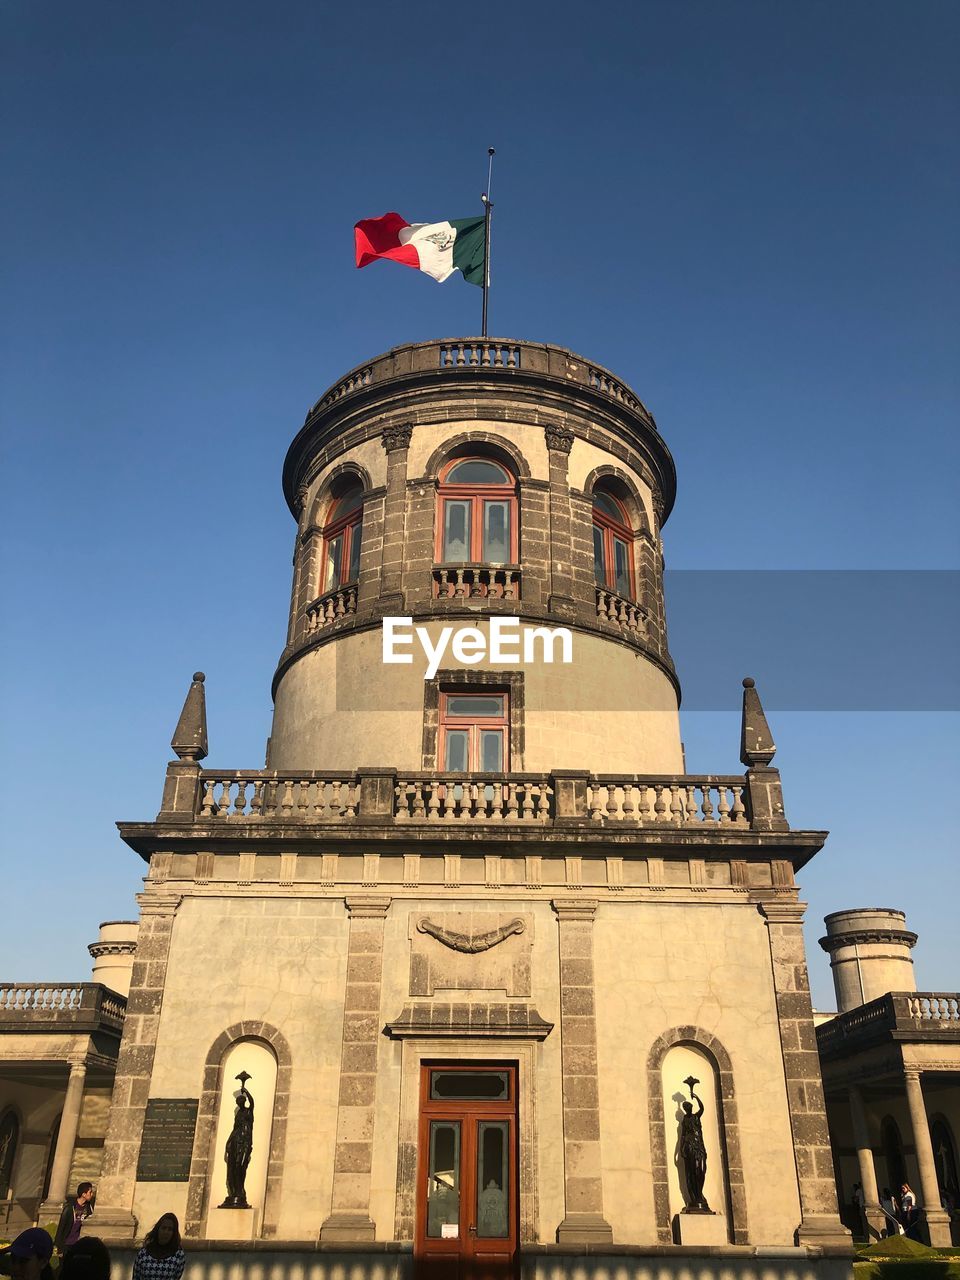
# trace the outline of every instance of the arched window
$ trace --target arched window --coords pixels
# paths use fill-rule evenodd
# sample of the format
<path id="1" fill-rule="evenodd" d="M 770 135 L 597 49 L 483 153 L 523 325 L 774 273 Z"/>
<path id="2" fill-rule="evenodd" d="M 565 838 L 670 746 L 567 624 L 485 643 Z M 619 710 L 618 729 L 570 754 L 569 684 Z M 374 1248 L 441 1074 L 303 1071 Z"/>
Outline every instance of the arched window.
<path id="1" fill-rule="evenodd" d="M 881 1121 L 881 1144 L 884 1156 L 889 1184 L 895 1195 L 899 1195 L 900 1186 L 907 1181 L 907 1174 L 902 1141 L 898 1127 L 893 1117 L 888 1115 Z"/>
<path id="2" fill-rule="evenodd" d="M 593 496 L 593 533 L 595 578 L 597 585 L 628 599 L 635 599 L 633 555 L 633 533 L 627 513 L 621 502 L 605 489 L 595 489 Z"/>
<path id="3" fill-rule="evenodd" d="M 941 1115 L 931 1118 L 930 1133 L 941 1199 L 949 1203 L 951 1210 L 956 1210 L 960 1205 L 960 1179 L 958 1173 L 957 1154 L 952 1132 L 946 1118 Z"/>
<path id="4" fill-rule="evenodd" d="M 352 480 L 333 500 L 328 510 L 323 530 L 323 593 L 358 581 L 364 495 L 359 481 Z"/>
<path id="5" fill-rule="evenodd" d="M 436 557 L 438 563 L 492 565 L 518 563 L 516 480 L 502 465 L 486 457 L 456 458 L 443 468 L 440 475 Z"/>
<path id="6" fill-rule="evenodd" d="M 7 1198 L 13 1179 L 13 1171 L 18 1147 L 20 1127 L 16 1114 L 9 1109 L 0 1122 L 0 1199 Z"/>

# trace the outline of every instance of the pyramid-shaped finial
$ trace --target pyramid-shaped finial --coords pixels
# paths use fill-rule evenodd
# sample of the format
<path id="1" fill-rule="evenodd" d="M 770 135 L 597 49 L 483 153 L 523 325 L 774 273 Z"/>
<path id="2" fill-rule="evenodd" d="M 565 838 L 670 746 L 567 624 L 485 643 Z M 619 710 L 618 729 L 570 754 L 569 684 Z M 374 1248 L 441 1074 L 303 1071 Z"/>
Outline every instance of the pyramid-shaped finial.
<path id="1" fill-rule="evenodd" d="M 776 749 L 753 679 L 748 677 L 743 679 L 743 699 L 740 756 L 741 761 L 746 767 L 768 766 L 775 753 Z"/>
<path id="2" fill-rule="evenodd" d="M 208 747 L 204 684 L 205 676 L 203 672 L 195 672 L 180 715 L 171 743 L 172 748 L 179 758 L 198 762 L 208 755 Z"/>

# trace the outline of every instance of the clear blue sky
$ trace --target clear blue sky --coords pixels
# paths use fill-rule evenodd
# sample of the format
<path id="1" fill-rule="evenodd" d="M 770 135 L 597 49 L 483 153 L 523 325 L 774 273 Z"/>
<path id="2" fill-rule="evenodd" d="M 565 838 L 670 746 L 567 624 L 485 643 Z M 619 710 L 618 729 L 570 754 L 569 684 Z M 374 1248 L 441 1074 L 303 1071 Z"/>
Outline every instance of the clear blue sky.
<path id="1" fill-rule="evenodd" d="M 479 208 L 487 145 L 496 145 L 492 332 L 569 346 L 612 367 L 648 402 L 677 460 L 680 496 L 664 536 L 672 570 L 948 569 L 957 567 L 958 7 L 950 1 L 756 0 L 462 6 L 194 0 L 157 5 L 18 1 L 3 8 L 4 446 L 3 812 L 5 917 L 0 972 L 12 979 L 80 979 L 99 920 L 130 916 L 143 866 L 114 833 L 115 819 L 152 819 L 159 805 L 167 747 L 192 670 L 207 671 L 212 765 L 258 767 L 270 724 L 270 674 L 283 644 L 294 528 L 278 488 L 282 457 L 308 406 L 345 369 L 397 343 L 478 330 L 480 291 L 455 279 L 442 286 L 396 265 L 352 266 L 352 223 L 394 208 L 412 221 L 467 216 Z M 915 954 L 921 988 L 956 989 L 958 715 L 902 708 L 841 711 L 769 706 L 791 822 L 834 832 L 804 876 L 815 998 L 831 1002 L 827 960 L 815 945 L 825 911 L 856 905 L 900 905 L 922 938 Z M 742 655 L 722 664 L 723 710 L 686 712 L 683 731 L 691 771 L 737 769 L 739 676 L 754 673 L 764 694 L 832 624 L 814 608 L 783 653 L 763 625 L 745 630 Z M 936 621 L 903 605 L 912 595 L 892 589 L 864 611 L 864 632 L 902 675 L 948 680 L 943 648 L 916 649 Z M 722 583 L 699 611 L 679 607 L 671 638 L 681 667 L 710 661 Z"/>

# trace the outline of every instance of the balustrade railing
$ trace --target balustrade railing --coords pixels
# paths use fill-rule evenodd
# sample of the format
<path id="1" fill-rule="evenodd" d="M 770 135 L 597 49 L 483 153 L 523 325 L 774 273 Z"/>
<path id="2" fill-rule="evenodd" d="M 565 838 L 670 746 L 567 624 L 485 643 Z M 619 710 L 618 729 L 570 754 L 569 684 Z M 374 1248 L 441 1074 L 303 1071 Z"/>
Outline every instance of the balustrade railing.
<path id="1" fill-rule="evenodd" d="M 594 821 L 634 823 L 644 826 L 668 825 L 683 826 L 713 824 L 744 828 L 749 826 L 744 800 L 745 785 L 743 777 L 689 777 L 666 782 L 627 778 L 623 779 L 592 778 L 589 785 L 589 818 Z"/>
<path id="2" fill-rule="evenodd" d="M 202 771 L 199 815 L 200 819 L 266 819 L 298 821 L 337 821 L 354 818 L 358 810 L 359 784 L 355 777 L 326 773 L 298 773 L 282 774 L 254 771 L 237 771 L 221 773 Z"/>
<path id="3" fill-rule="evenodd" d="M 387 822 L 448 819 L 485 821 L 575 821 L 613 826 L 750 829 L 752 821 L 749 775 L 671 775 L 645 778 L 638 775 L 483 773 L 457 774 L 426 772 L 389 773 L 382 770 L 362 770 L 352 773 L 200 770 L 191 817 L 205 822 L 264 821 L 300 823 L 343 823 L 358 818 Z M 923 1016 L 947 1016 L 939 1005 L 938 1010 Z"/>
<path id="4" fill-rule="evenodd" d="M 595 390 L 600 391 L 636 411 L 642 411 L 643 407 L 635 395 L 623 384 L 616 379 L 605 370 L 590 366 L 588 377 L 589 385 Z"/>
<path id="5" fill-rule="evenodd" d="M 552 816 L 551 801 L 553 791 L 548 777 L 513 775 L 507 780 L 504 775 L 484 774 L 469 777 L 455 774 L 439 775 L 420 774 L 400 778 L 396 788 L 398 821 L 472 821 L 545 822 Z"/>
<path id="6" fill-rule="evenodd" d="M 439 367 L 444 368 L 485 367 L 519 368 L 521 363 L 521 349 L 519 345 L 497 343 L 461 341 L 441 344 L 439 348 Z"/>
<path id="7" fill-rule="evenodd" d="M 643 638 L 648 634 L 647 612 L 641 605 L 618 595 L 605 588 L 596 586 L 596 611 L 599 619 L 618 625 L 621 629 Z"/>
<path id="8" fill-rule="evenodd" d="M 439 565 L 433 567 L 433 598 L 438 599 L 459 599 L 476 598 L 517 600 L 521 596 L 521 571 L 518 565 L 490 566 L 474 564 L 458 565 Z"/>
<path id="9" fill-rule="evenodd" d="M 865 1045 L 888 1037 L 893 1033 L 926 1033 L 943 1034 L 960 1040 L 960 996 L 956 993 L 892 992 L 840 1014 L 817 1027 L 818 1047 L 822 1053 L 836 1052 L 848 1046 Z"/>
<path id="10" fill-rule="evenodd" d="M 331 590 L 308 605 L 306 612 L 307 633 L 311 634 L 328 626 L 342 618 L 356 612 L 357 604 L 357 584 L 351 584 Z"/>
<path id="11" fill-rule="evenodd" d="M 12 1017 L 56 1022 L 59 1019 L 73 1022 L 78 1015 L 89 1014 L 101 1020 L 121 1025 L 125 1016 L 126 1000 L 97 983 L 66 984 L 45 983 L 1 983 L 0 988 L 0 1019 L 7 1020 Z"/>

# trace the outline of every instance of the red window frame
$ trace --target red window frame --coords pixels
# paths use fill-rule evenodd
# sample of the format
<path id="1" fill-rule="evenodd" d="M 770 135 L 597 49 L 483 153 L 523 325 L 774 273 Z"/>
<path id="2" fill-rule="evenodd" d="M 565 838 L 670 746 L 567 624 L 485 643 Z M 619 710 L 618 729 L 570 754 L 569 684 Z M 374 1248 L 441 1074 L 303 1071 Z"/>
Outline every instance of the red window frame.
<path id="1" fill-rule="evenodd" d="M 361 491 L 361 503 L 340 517 L 336 516 L 337 509 L 346 498 L 355 496 L 356 488 L 352 485 L 347 492 L 333 499 L 329 508 L 327 521 L 322 530 L 323 541 L 321 562 L 323 578 L 321 594 L 356 583 L 359 575 L 359 556 L 357 556 L 357 572 L 349 577 L 355 546 L 362 538 L 363 503 Z M 343 539 L 335 572 L 331 572 L 328 563 L 330 544 L 341 535 Z M 329 580 L 335 576 L 339 578 L 336 582 Z"/>
<path id="2" fill-rule="evenodd" d="M 592 513 L 592 526 L 602 533 L 602 560 L 604 581 L 600 582 L 596 571 L 597 584 L 619 595 L 625 595 L 619 589 L 617 583 L 615 548 L 615 539 L 619 538 L 626 546 L 627 553 L 628 591 L 625 598 L 636 600 L 636 581 L 633 550 L 634 532 L 630 526 L 629 519 L 621 501 L 604 488 L 601 494 L 619 509 L 623 517 L 622 523 L 617 521 L 598 508 L 594 499 Z"/>
<path id="3" fill-rule="evenodd" d="M 446 501 L 451 500 L 471 502 L 469 556 L 462 564 L 486 564 L 483 555 L 483 517 L 484 503 L 489 500 L 506 501 L 509 505 L 510 561 L 493 563 L 518 563 L 518 507 L 515 477 L 502 462 L 481 455 L 456 457 L 447 462 L 441 470 L 439 478 L 435 546 L 435 564 L 462 563 L 445 560 L 443 556 Z M 500 467 L 509 478 L 501 484 L 447 482 L 446 477 L 456 466 L 469 461 L 485 462 Z"/>
<path id="4" fill-rule="evenodd" d="M 499 730 L 501 734 L 502 750 L 502 769 L 493 772 L 508 773 L 510 768 L 510 705 L 509 694 L 506 690 L 498 688 L 471 688 L 441 691 L 439 706 L 438 761 L 440 772 L 465 772 L 469 773 L 490 772 L 481 769 L 481 730 Z M 499 697 L 503 699 L 503 713 L 497 716 L 474 714 L 453 714 L 449 709 L 449 699 L 454 698 L 479 699 L 486 697 Z M 447 733 L 452 729 L 468 731 L 467 767 L 465 771 L 448 769 L 446 762 Z"/>

